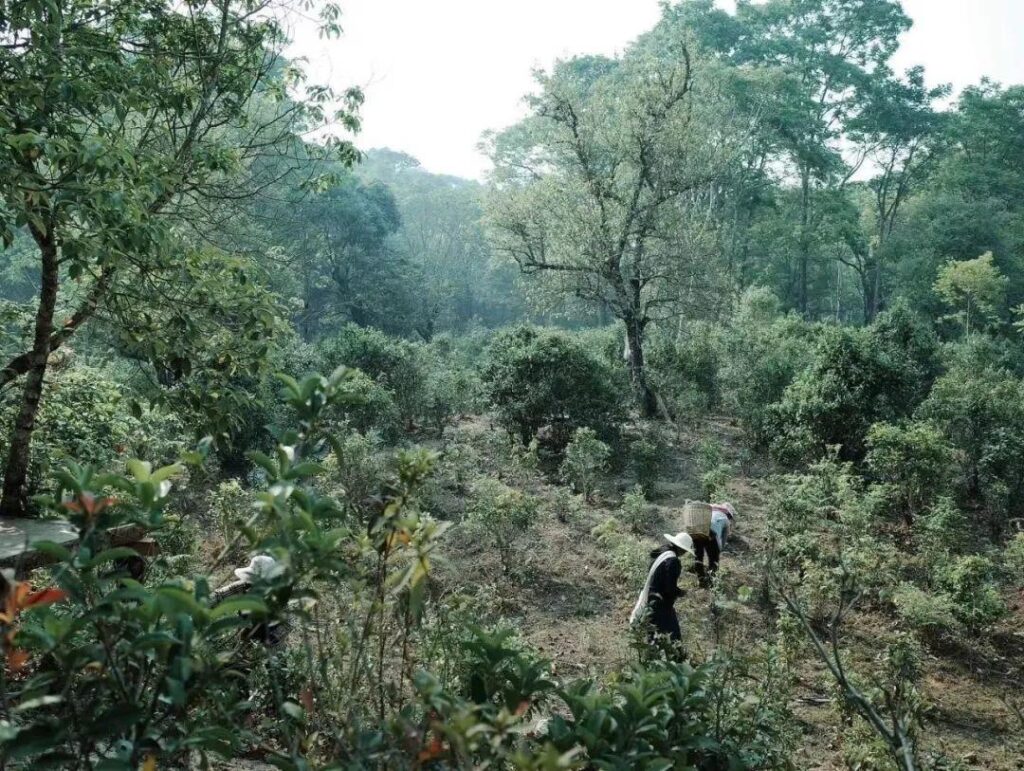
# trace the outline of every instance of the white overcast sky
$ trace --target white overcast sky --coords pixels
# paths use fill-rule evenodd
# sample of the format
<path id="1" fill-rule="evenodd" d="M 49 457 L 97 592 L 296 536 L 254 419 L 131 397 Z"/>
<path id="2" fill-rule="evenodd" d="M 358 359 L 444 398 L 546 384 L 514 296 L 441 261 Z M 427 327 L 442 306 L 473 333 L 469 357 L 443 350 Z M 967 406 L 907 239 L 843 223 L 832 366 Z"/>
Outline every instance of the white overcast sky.
<path id="1" fill-rule="evenodd" d="M 290 53 L 307 57 L 312 79 L 339 88 L 355 84 L 365 88 L 364 125 L 356 143 L 363 149 L 385 146 L 412 154 L 432 171 L 479 178 L 489 165 L 476 149 L 483 131 L 508 126 L 523 114 L 521 98 L 532 86 L 532 68 L 549 66 L 556 58 L 583 53 L 614 54 L 655 23 L 659 15 L 659 0 L 340 0 L 344 33 L 340 39 L 324 41 L 302 23 L 293 31 L 295 42 Z M 957 88 L 977 82 L 985 75 L 1007 84 L 1024 82 L 1024 0 L 904 0 L 904 8 L 914 21 L 895 63 L 901 68 L 923 63 L 930 83 L 950 82 Z"/>

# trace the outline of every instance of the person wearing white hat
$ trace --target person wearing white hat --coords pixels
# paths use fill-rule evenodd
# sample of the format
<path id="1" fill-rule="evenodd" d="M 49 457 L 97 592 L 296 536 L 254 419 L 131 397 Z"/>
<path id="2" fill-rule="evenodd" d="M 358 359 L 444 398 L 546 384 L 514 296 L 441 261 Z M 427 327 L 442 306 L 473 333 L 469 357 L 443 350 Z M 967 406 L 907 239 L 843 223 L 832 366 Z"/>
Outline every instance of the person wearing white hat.
<path id="1" fill-rule="evenodd" d="M 648 612 L 647 618 L 651 625 L 650 638 L 653 641 L 657 635 L 666 635 L 670 641 L 677 642 L 681 640 L 681 632 L 678 619 L 674 609 L 674 601 L 685 593 L 677 584 L 682 572 L 681 556 L 685 553 L 694 555 L 693 541 L 690 535 L 683 531 L 674 535 L 664 534 L 667 544 L 651 552 L 653 560 L 644 586 L 633 609 L 630 620 L 634 622 L 643 616 L 645 608 Z"/>

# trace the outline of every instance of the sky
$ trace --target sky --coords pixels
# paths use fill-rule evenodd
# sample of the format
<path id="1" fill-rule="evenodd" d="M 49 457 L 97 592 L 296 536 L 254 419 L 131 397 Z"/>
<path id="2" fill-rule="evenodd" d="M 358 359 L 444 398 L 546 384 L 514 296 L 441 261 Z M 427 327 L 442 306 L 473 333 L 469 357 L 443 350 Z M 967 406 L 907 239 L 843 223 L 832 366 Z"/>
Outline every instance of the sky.
<path id="1" fill-rule="evenodd" d="M 480 179 L 490 164 L 476 149 L 483 132 L 512 124 L 525 113 L 521 97 L 532 89 L 532 70 L 549 66 L 557 58 L 582 53 L 615 54 L 657 22 L 660 0 L 341 0 L 343 34 L 339 39 L 321 40 L 309 23 L 297 21 L 290 55 L 305 57 L 312 80 L 340 88 L 358 84 L 364 89 L 363 128 L 355 142 L 362 149 L 385 146 L 414 155 L 430 171 Z M 1004 83 L 1024 83 L 1024 0 L 904 0 L 904 9 L 915 22 L 894 62 L 898 68 L 924 64 L 930 84 L 951 83 L 957 89 L 979 81 L 985 75 Z M 726 8 L 730 0 L 718 0 Z"/>

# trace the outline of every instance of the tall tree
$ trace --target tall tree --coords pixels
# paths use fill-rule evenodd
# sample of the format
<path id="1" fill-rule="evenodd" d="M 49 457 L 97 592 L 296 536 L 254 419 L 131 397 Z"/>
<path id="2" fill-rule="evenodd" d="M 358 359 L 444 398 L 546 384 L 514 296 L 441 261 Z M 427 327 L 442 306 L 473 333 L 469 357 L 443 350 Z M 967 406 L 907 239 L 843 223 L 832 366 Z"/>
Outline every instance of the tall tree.
<path id="1" fill-rule="evenodd" d="M 649 325 L 695 304 L 702 274 L 711 267 L 705 236 L 707 197 L 731 147 L 730 124 L 724 115 L 717 115 L 713 84 L 695 70 L 686 40 L 659 30 L 620 60 L 582 58 L 559 62 L 551 73 L 538 75 L 539 92 L 529 99 L 532 115 L 493 139 L 494 185 L 488 208 L 496 250 L 514 260 L 526 274 L 543 274 L 555 288 L 602 307 L 623 323 L 632 385 L 641 413 L 655 414 L 658 404 L 645 373 L 644 338 Z"/>
<path id="2" fill-rule="evenodd" d="M 245 194 L 244 176 L 253 161 L 323 116 L 331 94 L 312 90 L 309 101 L 288 100 L 286 93 L 302 88 L 294 69 L 280 66 L 277 54 L 284 40 L 276 17 L 286 9 L 270 0 L 131 0 L 105 5 L 86 0 L 0 0 L 0 185 L 0 234 L 9 246 L 18 227 L 26 229 L 38 250 L 39 290 L 30 348 L 10 359 L 0 370 L 0 389 L 24 374 L 21 402 L 7 456 L 0 514 L 19 515 L 26 513 L 26 462 L 50 353 L 62 345 L 105 304 L 126 276 L 174 269 L 178 255 L 174 224 L 203 206 L 203 199 Z M 63 321 L 55 318 L 60 304 L 74 302 Z M 259 112 L 249 109 L 255 94 L 264 97 Z M 329 10 L 325 18 L 329 31 L 337 28 Z M 349 158 L 353 151 L 344 142 L 339 146 Z"/>
<path id="3" fill-rule="evenodd" d="M 716 9 L 709 0 L 690 0 L 668 10 L 663 24 L 681 24 L 692 29 L 704 48 L 732 66 L 774 72 L 772 87 L 763 91 L 759 100 L 749 102 L 757 112 L 762 130 L 770 136 L 772 162 L 781 165 L 782 179 L 796 190 L 796 205 L 793 209 L 796 262 L 789 294 L 794 305 L 804 316 L 816 315 L 812 293 L 815 271 L 821 259 L 817 234 L 832 208 L 833 193 L 846 187 L 864 162 L 864 152 L 847 142 L 850 122 L 865 112 L 870 84 L 896 51 L 899 37 L 911 24 L 897 0 L 738 0 L 735 15 Z M 763 146 L 767 139 L 759 134 L 757 141 Z"/>
<path id="4" fill-rule="evenodd" d="M 876 173 L 868 184 L 870 203 L 866 220 L 870 224 L 864 236 L 850 240 L 853 259 L 845 262 L 857 272 L 861 287 L 864 323 L 871 323 L 880 311 L 883 298 L 883 272 L 886 261 L 895 258 L 888 250 L 889 242 L 903 208 L 938 157 L 936 146 L 941 140 L 942 115 L 933 108 L 934 101 L 949 93 L 947 85 L 930 89 L 925 86 L 923 68 L 917 67 L 908 70 L 903 80 L 897 77 L 885 67 L 878 67 L 866 89 L 865 108 L 851 121 L 849 135 L 859 145 Z"/>

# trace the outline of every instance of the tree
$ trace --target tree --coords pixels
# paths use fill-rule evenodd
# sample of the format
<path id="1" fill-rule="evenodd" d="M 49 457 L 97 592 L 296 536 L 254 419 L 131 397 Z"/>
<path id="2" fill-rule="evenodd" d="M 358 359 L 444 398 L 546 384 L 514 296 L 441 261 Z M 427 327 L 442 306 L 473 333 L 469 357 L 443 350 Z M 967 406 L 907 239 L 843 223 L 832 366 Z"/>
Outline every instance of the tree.
<path id="1" fill-rule="evenodd" d="M 1005 303 L 1007 280 L 994 263 L 992 253 L 988 252 L 975 259 L 964 261 L 950 261 L 940 271 L 933 288 L 943 301 L 955 311 L 950 317 L 959 320 L 962 325 L 965 336 L 971 337 L 972 327 L 989 323 L 996 319 L 999 311 Z"/>
<path id="2" fill-rule="evenodd" d="M 656 413 L 657 403 L 645 373 L 644 334 L 651 323 L 674 316 L 696 303 L 713 259 L 708 244 L 707 199 L 733 140 L 729 117 L 719 112 L 711 78 L 698 74 L 685 39 L 668 31 L 655 31 L 620 60 L 592 57 L 558 62 L 551 73 L 538 75 L 539 93 L 529 99 L 531 116 L 492 139 L 491 152 L 495 168 L 488 212 L 496 250 L 517 263 L 524 273 L 545 275 L 556 292 L 570 294 L 606 310 L 624 325 L 628 363 L 636 402 L 646 417 Z"/>
<path id="3" fill-rule="evenodd" d="M 736 81 L 742 89 L 740 102 L 757 120 L 758 130 L 751 138 L 757 149 L 751 156 L 766 158 L 755 167 L 774 165 L 794 200 L 783 212 L 788 221 L 781 232 L 794 240 L 790 248 L 782 250 L 787 261 L 794 254 L 795 263 L 787 273 L 788 295 L 803 316 L 816 315 L 812 295 L 816 262 L 822 261 L 820 230 L 834 207 L 834 193 L 845 190 L 865 161 L 866 149 L 846 140 L 857 120 L 870 113 L 872 99 L 877 101 L 885 91 L 876 87 L 888 74 L 887 64 L 897 48 L 899 37 L 911 24 L 897 0 L 740 0 L 733 16 L 704 0 L 679 4 L 666 11 L 665 23 L 690 27 L 700 42 L 719 59 L 742 73 Z M 749 204 L 756 205 L 760 199 L 751 197 Z"/>
<path id="4" fill-rule="evenodd" d="M 878 172 L 869 182 L 870 202 L 867 219 L 871 224 L 867 235 L 848 239 L 853 259 L 844 262 L 855 270 L 860 281 L 865 325 L 871 323 L 881 309 L 883 286 L 883 262 L 893 256 L 887 253 L 887 248 L 902 209 L 919 183 L 932 167 L 937 155 L 934 146 L 940 135 L 943 117 L 932 108 L 933 101 L 948 94 L 949 88 L 945 86 L 929 89 L 925 86 L 923 67 L 908 69 L 904 80 L 897 79 L 886 67 L 878 67 L 867 87 L 866 106 L 852 123 L 851 134 Z"/>
<path id="5" fill-rule="evenodd" d="M 227 181 L 240 176 L 256 187 L 274 177 L 272 164 L 255 163 L 283 141 L 293 142 L 296 129 L 321 121 L 332 94 L 314 88 L 306 101 L 294 101 L 284 95 L 303 86 L 295 68 L 281 66 L 276 53 L 284 42 L 276 16 L 283 9 L 270 0 L 217 0 L 182 3 L 131 1 L 99 6 L 86 0 L 62 0 L 44 5 L 30 0 L 3 0 L 0 9 L 0 187 L 0 235 L 9 247 L 19 227 L 28 232 L 38 253 L 39 289 L 30 348 L 12 357 L 0 370 L 0 389 L 25 375 L 21 402 L 7 458 L 0 514 L 19 515 L 26 513 L 25 477 L 28 453 L 49 356 L 105 305 L 125 278 L 175 270 L 180 252 L 175 225 L 213 201 L 246 195 L 245 182 L 230 186 Z M 358 95 L 353 92 L 338 117 L 352 127 Z M 348 159 L 355 153 L 347 143 L 334 143 Z M 328 31 L 337 30 L 332 11 L 324 17 Z M 260 110 L 250 110 L 254 97 L 260 97 Z M 68 315 L 60 322 L 56 315 L 66 307 Z"/>

